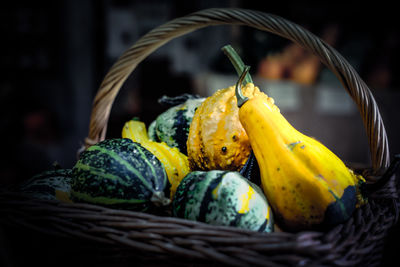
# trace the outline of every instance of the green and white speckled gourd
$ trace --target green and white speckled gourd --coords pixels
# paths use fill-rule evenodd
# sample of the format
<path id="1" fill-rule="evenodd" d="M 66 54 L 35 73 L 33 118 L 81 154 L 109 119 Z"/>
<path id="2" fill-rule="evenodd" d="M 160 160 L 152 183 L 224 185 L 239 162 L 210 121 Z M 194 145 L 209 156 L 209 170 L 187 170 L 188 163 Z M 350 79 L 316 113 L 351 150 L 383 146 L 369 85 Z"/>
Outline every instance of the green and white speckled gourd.
<path id="1" fill-rule="evenodd" d="M 187 175 L 182 181 L 178 187 L 172 204 L 173 216 L 208 223 L 214 225 L 239 227 L 240 228 L 262 232 L 273 232 L 274 226 L 273 213 L 261 189 L 256 185 L 251 183 L 237 172 L 216 170 L 210 171 L 194 171 Z"/>

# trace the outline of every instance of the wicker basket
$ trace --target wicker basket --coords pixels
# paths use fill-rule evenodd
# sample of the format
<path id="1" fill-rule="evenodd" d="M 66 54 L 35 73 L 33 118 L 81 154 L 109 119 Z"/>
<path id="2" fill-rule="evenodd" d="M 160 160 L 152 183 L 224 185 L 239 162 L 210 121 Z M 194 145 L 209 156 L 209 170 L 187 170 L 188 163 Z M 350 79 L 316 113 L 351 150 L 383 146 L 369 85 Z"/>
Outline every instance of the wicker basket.
<path id="1" fill-rule="evenodd" d="M 66 244 L 61 252 L 64 257 L 76 255 L 83 258 L 89 258 L 84 262 L 111 263 L 144 263 L 148 265 L 162 264 L 167 265 L 228 265 L 239 266 L 256 265 L 271 266 L 304 265 L 354 266 L 366 264 L 370 266 L 378 265 L 381 259 L 384 240 L 389 229 L 396 223 L 398 215 L 398 194 L 395 184 L 395 177 L 392 175 L 369 199 L 369 203 L 357 210 L 348 221 L 326 232 L 304 232 L 294 233 L 278 232 L 267 234 L 227 227 L 218 227 L 171 217 L 159 216 L 137 212 L 117 210 L 86 204 L 70 204 L 51 201 L 35 200 L 16 193 L 4 192 L 0 193 L 0 223 L 31 233 L 39 233 L 50 242 L 50 247 L 59 242 Z M 104 139 L 112 104 L 121 86 L 137 65 L 156 49 L 174 38 L 207 26 L 222 25 L 245 25 L 276 34 L 290 40 L 315 54 L 335 74 L 357 105 L 363 120 L 369 141 L 372 167 L 364 172 L 375 176 L 388 167 L 389 153 L 386 132 L 377 105 L 369 89 L 350 65 L 337 51 L 303 28 L 278 16 L 250 10 L 217 8 L 204 10 L 171 21 L 151 31 L 139 40 L 118 59 L 106 76 L 94 100 L 88 137 L 85 142 L 87 146 Z"/>

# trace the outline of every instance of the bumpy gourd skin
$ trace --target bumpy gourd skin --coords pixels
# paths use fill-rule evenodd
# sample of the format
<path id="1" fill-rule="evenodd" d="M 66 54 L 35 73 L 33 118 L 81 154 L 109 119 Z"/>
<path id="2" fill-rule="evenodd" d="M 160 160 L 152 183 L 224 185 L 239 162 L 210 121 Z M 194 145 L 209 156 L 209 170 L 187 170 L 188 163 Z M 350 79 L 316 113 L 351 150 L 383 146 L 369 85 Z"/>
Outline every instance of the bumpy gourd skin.
<path id="1" fill-rule="evenodd" d="M 363 178 L 355 174 L 332 152 L 318 141 L 314 139 L 304 135 L 291 126 L 266 94 L 248 100 L 242 105 L 239 111 L 239 118 L 248 136 L 260 168 L 262 187 L 278 219 L 287 230 L 299 230 L 308 229 L 320 224 L 330 216 L 331 220 L 338 222 L 348 219 L 357 204 L 358 185 Z M 334 211 L 328 215 L 327 211 Z"/>
<path id="2" fill-rule="evenodd" d="M 238 170 L 244 165 L 250 154 L 251 148 L 247 135 L 239 120 L 237 103 L 235 93 L 235 86 L 219 90 L 209 97 L 199 106 L 194 115 L 190 127 L 188 141 L 187 140 L 188 158 L 191 170 L 212 170 L 216 169 L 223 170 Z M 251 82 L 243 88 L 244 95 L 250 98 L 261 93 Z"/>

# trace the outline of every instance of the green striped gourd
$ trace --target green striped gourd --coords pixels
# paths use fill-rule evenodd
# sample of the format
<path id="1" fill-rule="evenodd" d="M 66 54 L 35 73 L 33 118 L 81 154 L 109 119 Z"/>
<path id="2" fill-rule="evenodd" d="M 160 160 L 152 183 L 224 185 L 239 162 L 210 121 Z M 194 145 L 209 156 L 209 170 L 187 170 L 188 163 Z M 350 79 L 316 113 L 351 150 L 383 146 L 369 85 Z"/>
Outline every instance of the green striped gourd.
<path id="1" fill-rule="evenodd" d="M 272 232 L 274 227 L 274 223 L 272 211 L 267 201 L 260 188 L 256 185 L 251 183 L 237 172 L 216 170 L 210 171 L 195 171 L 188 174 L 182 181 L 178 187 L 172 205 L 173 215 L 181 218 L 208 223 L 213 225 L 232 226 L 262 232 Z"/>
<path id="2" fill-rule="evenodd" d="M 85 202 L 113 207 L 144 211 L 156 206 L 162 206 L 167 205 L 171 202 L 165 195 L 164 189 L 168 188 L 167 184 L 168 182 L 167 175 L 163 166 L 159 160 L 150 152 L 139 144 L 129 139 L 119 138 L 102 141 L 90 147 L 81 154 L 80 158 L 72 170 L 71 199 L 76 202 Z"/>
<path id="3" fill-rule="evenodd" d="M 71 169 L 56 169 L 54 170 L 45 171 L 34 176 L 28 180 L 21 184 L 19 190 L 35 198 L 45 200 L 52 200 L 69 201 L 68 198 L 71 186 Z"/>
<path id="4" fill-rule="evenodd" d="M 186 144 L 189 132 L 189 128 L 196 109 L 204 100 L 204 98 L 190 98 L 181 104 L 173 106 L 158 116 L 155 121 L 150 124 L 148 129 L 149 137 L 154 141 L 158 141 L 165 142 L 168 146 L 173 147 L 177 147 L 181 153 L 187 155 L 187 146 Z"/>

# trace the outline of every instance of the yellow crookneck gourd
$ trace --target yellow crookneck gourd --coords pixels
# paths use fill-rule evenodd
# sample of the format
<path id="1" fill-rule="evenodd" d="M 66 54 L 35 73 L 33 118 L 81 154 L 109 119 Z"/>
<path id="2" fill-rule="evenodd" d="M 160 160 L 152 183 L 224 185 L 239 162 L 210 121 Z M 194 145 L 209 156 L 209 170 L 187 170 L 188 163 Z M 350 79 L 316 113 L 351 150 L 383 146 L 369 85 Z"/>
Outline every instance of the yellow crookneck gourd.
<path id="1" fill-rule="evenodd" d="M 135 142 L 139 143 L 145 148 L 154 154 L 161 162 L 164 166 L 171 186 L 170 191 L 170 198 L 172 199 L 180 182 L 190 171 L 187 156 L 182 153 L 176 148 L 169 147 L 165 142 L 159 142 L 151 141 L 148 136 L 146 128 L 145 123 L 137 120 L 131 120 L 126 122 L 123 128 L 122 133 L 122 138 L 128 138 Z"/>
<path id="2" fill-rule="evenodd" d="M 356 174 L 343 163 L 332 151 L 315 139 L 307 136 L 296 130 L 285 118 L 269 96 L 263 93 L 251 98 L 246 97 L 242 92 L 242 81 L 249 76 L 248 72 L 249 67 L 245 66 L 235 51 L 231 47 L 223 49 L 233 64 L 240 77 L 237 83 L 235 92 L 239 109 L 239 119 L 247 134 L 253 151 L 260 169 L 261 183 L 264 192 L 273 209 L 274 213 L 279 225 L 286 231 L 295 231 L 327 227 L 341 223 L 348 219 L 352 214 L 355 208 L 362 204 L 365 200 L 360 193 L 360 185 L 365 182 L 364 178 Z"/>
<path id="3" fill-rule="evenodd" d="M 354 173 L 331 151 L 318 141 L 297 131 L 284 117 L 266 94 L 261 94 L 250 99 L 244 97 L 241 93 L 241 83 L 248 70 L 248 67 L 243 73 L 236 86 L 236 93 L 239 109 L 239 118 L 248 136 L 260 169 L 262 187 L 278 219 L 286 230 L 292 231 L 310 229 L 317 226 L 338 224 L 348 219 L 362 198 L 359 192 L 359 184 L 365 180 Z"/>

